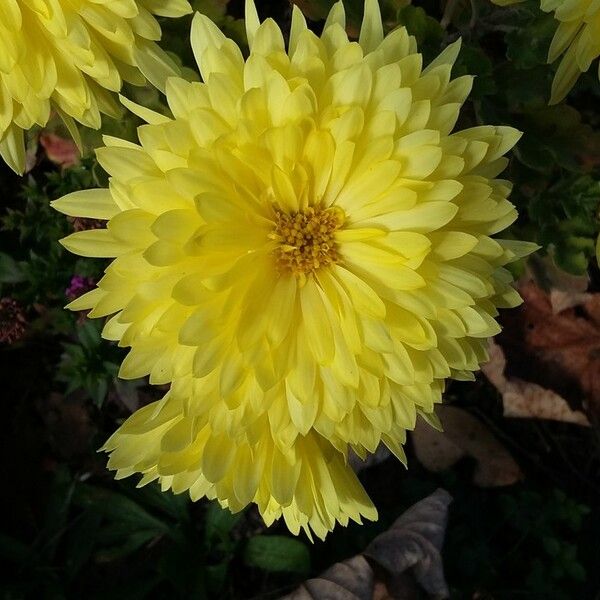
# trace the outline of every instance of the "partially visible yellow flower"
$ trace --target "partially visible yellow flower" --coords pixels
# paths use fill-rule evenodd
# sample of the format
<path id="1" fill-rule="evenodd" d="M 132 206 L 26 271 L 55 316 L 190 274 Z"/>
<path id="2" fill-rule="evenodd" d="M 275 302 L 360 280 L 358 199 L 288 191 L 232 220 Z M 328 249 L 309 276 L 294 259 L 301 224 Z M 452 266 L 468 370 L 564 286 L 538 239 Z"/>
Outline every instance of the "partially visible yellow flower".
<path id="1" fill-rule="evenodd" d="M 281 515 L 295 534 L 302 528 L 322 538 L 338 522 L 376 518 L 376 511 L 346 461 L 349 448 L 363 456 L 383 442 L 403 461 L 402 445 L 418 414 L 435 423 L 434 405 L 440 401 L 446 378 L 468 379 L 486 357 L 486 338 L 498 332 L 497 307 L 513 307 L 520 302 L 505 265 L 531 250 L 526 244 L 491 238 L 516 219 L 508 181 L 497 178 L 508 162 L 503 156 L 520 137 L 513 128 L 484 126 L 451 133 L 473 82 L 471 77 L 450 78 L 460 45 L 452 44 L 425 70 L 414 39 L 401 27 L 384 38 L 378 0 L 368 0 L 358 43 L 347 40 L 343 4 L 334 5 L 320 37 L 311 32 L 295 7 L 288 49 L 277 25 L 270 19 L 260 23 L 252 1 L 247 2 L 247 30 L 251 53 L 245 62 L 238 47 L 202 14 L 194 18 L 191 40 L 204 84 L 170 78 L 165 89 L 173 119 L 130 104 L 148 123 L 138 129 L 140 146 L 110 137 L 96 155 L 111 177 L 110 188 L 74 193 L 53 204 L 65 214 L 108 220 L 107 229 L 76 233 L 62 240 L 65 247 L 82 256 L 115 257 L 96 289 L 69 305 L 74 310 L 91 309 L 90 317 L 112 315 L 102 335 L 131 348 L 119 372 L 124 379 L 150 375 L 151 384 L 172 384 L 164 399 L 136 412 L 104 445 L 119 478 L 142 472 L 142 483 L 158 479 L 163 488 L 213 498 L 235 511 L 254 501 L 268 524 Z"/>
<path id="2" fill-rule="evenodd" d="M 120 90 L 123 80 L 142 85 L 146 78 L 155 85 L 164 89 L 164 79 L 177 73 L 177 68 L 155 42 L 161 38 L 161 29 L 153 15 L 179 17 L 192 11 L 187 0 L 0 0 L 0 155 L 13 170 L 21 174 L 25 167 L 24 131 L 36 125 L 45 126 L 53 109 L 59 113 L 72 133 L 76 135 L 74 120 L 88 127 L 99 128 L 101 119 L 100 114 L 119 114 L 112 93 Z"/>
<path id="3" fill-rule="evenodd" d="M 596 0 L 541 0 L 541 8 L 546 12 L 554 12 L 554 16 L 559 24 L 548 53 L 548 62 L 552 63 L 562 57 L 552 85 L 550 104 L 556 104 L 563 100 L 575 84 L 581 73 L 587 72 L 594 60 L 600 56 L 600 2 Z M 503 6 L 520 2 L 523 0 L 492 0 L 497 4 Z"/>

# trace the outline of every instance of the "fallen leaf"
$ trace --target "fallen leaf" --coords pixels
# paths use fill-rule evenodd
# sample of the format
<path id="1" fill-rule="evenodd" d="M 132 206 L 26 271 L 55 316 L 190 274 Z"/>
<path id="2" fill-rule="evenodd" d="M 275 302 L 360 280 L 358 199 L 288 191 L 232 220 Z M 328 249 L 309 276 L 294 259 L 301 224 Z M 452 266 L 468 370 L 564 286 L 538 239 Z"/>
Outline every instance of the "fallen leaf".
<path id="1" fill-rule="evenodd" d="M 600 294 L 593 294 L 578 304 L 555 314 L 550 296 L 533 282 L 528 282 L 519 287 L 525 303 L 519 308 L 505 315 L 503 332 L 495 339 L 501 345 L 506 358 L 506 375 L 510 380 L 515 377 L 538 384 L 557 393 L 569 403 L 570 407 L 576 409 L 583 408 L 592 421 L 600 422 Z"/>
<path id="2" fill-rule="evenodd" d="M 591 426 L 584 412 L 572 410 L 566 400 L 556 393 L 539 385 L 516 378 L 508 379 L 505 374 L 506 360 L 502 348 L 492 341 L 489 350 L 490 359 L 488 363 L 482 366 L 482 370 L 488 379 L 502 395 L 503 407 L 503 414 L 507 417 L 544 419 L 576 424 L 584 426 Z"/>
<path id="3" fill-rule="evenodd" d="M 557 314 L 565 310 L 586 302 L 592 299 L 592 294 L 586 293 L 577 293 L 554 289 L 550 291 L 550 301 L 554 315 Z"/>
<path id="4" fill-rule="evenodd" d="M 364 600 L 372 598 L 375 584 L 373 570 L 365 558 L 361 554 L 350 559 L 333 565 L 317 578 L 307 580 L 296 590 L 281 600 L 309 600 L 326 598 L 332 600 Z"/>
<path id="5" fill-rule="evenodd" d="M 47 132 L 42 132 L 39 138 L 40 145 L 44 148 L 46 155 L 50 161 L 64 168 L 68 168 L 79 163 L 80 153 L 74 141 L 63 138 L 55 134 Z"/>
<path id="6" fill-rule="evenodd" d="M 441 550 L 444 539 L 447 521 L 448 507 L 452 500 L 449 493 L 440 488 L 428 497 L 414 505 L 398 518 L 389 530 L 378 536 L 369 544 L 364 554 L 376 562 L 390 573 L 399 574 L 411 569 L 414 577 L 421 587 L 430 595 L 445 599 L 450 594 L 444 577 Z"/>
<path id="7" fill-rule="evenodd" d="M 297 590 L 279 600 L 417 600 L 422 596 L 421 589 L 430 595 L 440 599 L 449 597 L 448 587 L 444 577 L 441 553 L 447 521 L 448 507 L 452 499 L 445 490 L 440 489 L 411 507 L 385 532 L 376 537 L 362 554 L 332 566 L 318 577 L 305 581 Z"/>
<path id="8" fill-rule="evenodd" d="M 483 487 L 496 487 L 514 484 L 522 478 L 522 472 L 510 454 L 485 425 L 465 410 L 455 407 L 442 405 L 436 408 L 436 412 L 443 426 L 443 431 L 437 431 L 424 422 L 419 421 L 411 436 L 417 459 L 429 470 L 435 472 L 446 470 L 464 457 L 469 456 L 476 460 L 476 466 L 473 475 L 473 480 L 476 485 Z"/>
<path id="9" fill-rule="evenodd" d="M 553 257 L 549 254 L 544 256 L 533 255 L 529 259 L 526 274 L 519 280 L 519 286 L 523 286 L 533 281 L 541 288 L 548 291 L 553 312 L 556 314 L 589 300 L 592 296 L 587 291 L 590 284 L 590 278 L 588 274 L 576 275 L 569 273 L 557 266 Z"/>

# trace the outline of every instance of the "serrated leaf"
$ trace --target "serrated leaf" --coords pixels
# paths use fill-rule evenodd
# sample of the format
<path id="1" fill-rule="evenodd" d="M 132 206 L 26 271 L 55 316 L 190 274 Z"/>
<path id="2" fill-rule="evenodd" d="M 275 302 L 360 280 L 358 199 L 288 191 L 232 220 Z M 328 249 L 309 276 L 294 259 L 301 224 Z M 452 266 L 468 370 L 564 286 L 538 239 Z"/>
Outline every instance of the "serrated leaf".
<path id="1" fill-rule="evenodd" d="M 97 407 L 101 407 L 105 399 L 108 392 L 108 384 L 106 379 L 99 379 L 94 382 L 87 390 L 94 403 Z"/>
<path id="2" fill-rule="evenodd" d="M 507 56 L 514 66 L 519 69 L 530 69 L 536 66 L 546 63 L 550 41 L 556 28 L 556 24 L 555 20 L 551 14 L 540 13 L 529 25 L 520 27 L 511 31 L 506 35 L 507 49 Z"/>
<path id="3" fill-rule="evenodd" d="M 85 321 L 82 326 L 78 328 L 77 332 L 77 336 L 82 346 L 87 349 L 93 348 L 101 343 L 100 333 L 94 323 L 90 321 Z"/>
<path id="4" fill-rule="evenodd" d="M 429 42 L 440 42 L 443 38 L 444 32 L 439 22 L 428 15 L 423 8 L 409 5 L 399 10 L 397 16 L 398 24 L 405 26 L 409 33 L 415 37 L 419 45 Z"/>

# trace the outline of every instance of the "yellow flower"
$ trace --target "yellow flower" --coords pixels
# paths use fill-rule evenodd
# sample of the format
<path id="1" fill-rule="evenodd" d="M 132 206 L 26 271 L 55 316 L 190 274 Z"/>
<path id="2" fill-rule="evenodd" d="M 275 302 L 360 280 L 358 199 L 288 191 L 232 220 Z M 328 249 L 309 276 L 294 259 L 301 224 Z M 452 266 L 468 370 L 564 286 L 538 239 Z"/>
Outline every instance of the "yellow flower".
<path id="1" fill-rule="evenodd" d="M 346 461 L 350 447 L 362 457 L 383 442 L 403 461 L 402 445 L 418 414 L 435 423 L 433 412 L 448 377 L 468 380 L 486 357 L 486 338 L 498 332 L 496 307 L 513 307 L 521 301 L 504 266 L 530 250 L 529 246 L 490 238 L 514 221 L 517 212 L 507 199 L 511 184 L 495 177 L 507 166 L 503 156 L 520 137 L 511 127 L 478 127 L 451 134 L 473 78 L 450 79 L 459 44 L 451 45 L 425 70 L 414 39 L 401 27 L 384 38 L 377 0 L 367 0 L 359 42 L 348 41 L 342 3 L 334 5 L 320 38 L 309 30 L 299 9 L 294 10 L 288 50 L 274 21 L 259 22 L 252 0 L 248 1 L 246 23 L 251 52 L 247 60 L 207 17 L 195 15 L 191 39 L 204 84 L 169 78 L 166 88 L 172 119 L 129 103 L 149 123 L 138 129 L 140 146 L 110 137 L 96 154 L 111 178 L 110 188 L 70 194 L 53 205 L 66 214 L 109 220 L 106 229 L 76 233 L 62 240 L 65 247 L 81 256 L 116 257 L 96 289 L 69 305 L 74 310 L 91 309 L 91 318 L 117 313 L 105 324 L 104 337 L 131 347 L 119 374 L 126 379 L 150 375 L 151 383 L 172 385 L 165 398 L 135 413 L 105 444 L 118 478 L 143 472 L 142 484 L 158 478 L 163 488 L 213 498 L 235 511 L 254 501 L 268 524 L 281 515 L 295 534 L 302 528 L 322 538 L 337 522 L 376 518 L 376 511 Z"/>
<path id="2" fill-rule="evenodd" d="M 53 110 L 59 113 L 72 134 L 77 137 L 74 120 L 88 127 L 100 127 L 100 113 L 118 115 L 118 109 L 111 93 L 120 91 L 123 80 L 136 84 L 143 84 L 146 78 L 160 88 L 166 78 L 177 73 L 177 68 L 155 42 L 161 38 L 161 29 L 153 15 L 178 17 L 192 11 L 186 0 L 0 0 L 0 155 L 13 170 L 21 174 L 25 168 L 24 131 L 36 125 L 45 126 Z"/>
<path id="3" fill-rule="evenodd" d="M 587 72 L 594 60 L 600 56 L 600 3 L 594 0 L 541 0 L 541 8 L 546 12 L 554 12 L 554 17 L 559 23 L 548 53 L 548 62 L 552 63 L 562 57 L 552 85 L 550 104 L 556 104 L 563 100 L 575 84 L 581 73 Z M 492 0 L 497 4 L 503 6 L 517 3 L 524 0 Z"/>

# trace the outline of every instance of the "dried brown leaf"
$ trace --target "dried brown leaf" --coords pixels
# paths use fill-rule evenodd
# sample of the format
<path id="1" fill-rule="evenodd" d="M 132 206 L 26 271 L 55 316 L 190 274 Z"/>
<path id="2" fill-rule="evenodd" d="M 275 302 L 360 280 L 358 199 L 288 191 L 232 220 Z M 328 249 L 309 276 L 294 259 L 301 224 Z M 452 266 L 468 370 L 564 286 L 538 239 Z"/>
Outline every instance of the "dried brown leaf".
<path id="1" fill-rule="evenodd" d="M 308 580 L 293 592 L 279 600 L 418 600 L 420 587 L 431 596 L 442 599 L 448 597 L 448 588 L 444 578 L 441 552 L 447 520 L 447 511 L 452 497 L 444 490 L 439 489 L 428 497 L 409 508 L 388 530 L 374 539 L 363 554 L 334 565 L 316 578 Z"/>
<path id="2" fill-rule="evenodd" d="M 550 301 L 554 315 L 557 314 L 568 309 L 592 300 L 592 294 L 581 292 L 573 292 L 554 289 L 550 291 Z"/>
<path id="3" fill-rule="evenodd" d="M 428 497 L 413 506 L 397 519 L 390 529 L 377 537 L 365 550 L 365 554 L 392 574 L 397 575 L 411 569 L 415 579 L 428 594 L 440 598 L 446 598 L 450 594 L 444 577 L 441 553 L 447 522 L 448 507 L 453 498 L 444 490 L 439 489 Z"/>
<path id="4" fill-rule="evenodd" d="M 509 379 L 516 377 L 538 384 L 559 394 L 575 409 L 584 408 L 592 421 L 600 422 L 600 294 L 592 294 L 580 303 L 555 314 L 549 295 L 532 282 L 528 282 L 519 288 L 525 302 L 519 309 L 506 315 L 504 331 L 497 337 L 497 341 L 502 347 L 507 360 L 506 374 Z"/>
<path id="5" fill-rule="evenodd" d="M 505 375 L 506 360 L 502 348 L 493 342 L 490 342 L 490 361 L 481 368 L 489 381 L 495 386 L 502 396 L 504 415 L 508 417 L 546 419 L 587 426 L 591 425 L 585 414 L 577 410 L 572 410 L 566 400 L 556 393 L 537 384 L 525 381 L 518 378 L 508 379 Z"/>
<path id="6" fill-rule="evenodd" d="M 522 472 L 510 454 L 485 425 L 466 411 L 452 406 L 440 406 L 435 410 L 443 426 L 443 432 L 435 430 L 422 421 L 418 422 L 412 436 L 413 444 L 418 460 L 428 469 L 434 472 L 444 471 L 465 456 L 472 456 L 477 462 L 473 477 L 474 483 L 482 487 L 496 487 L 514 484 L 522 478 Z"/>
<path id="7" fill-rule="evenodd" d="M 63 138 L 53 133 L 44 131 L 39 138 L 39 142 L 49 160 L 63 168 L 67 168 L 78 164 L 80 157 L 80 153 L 74 141 Z"/>
<path id="8" fill-rule="evenodd" d="M 548 290 L 554 290 L 574 295 L 586 293 L 590 283 L 590 278 L 587 274 L 581 275 L 575 275 L 567 272 L 557 266 L 551 255 L 542 256 L 538 255 L 533 255 L 528 262 L 527 274 L 519 282 L 523 284 L 533 279 L 541 288 Z"/>

